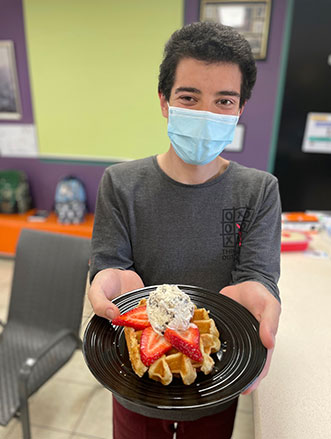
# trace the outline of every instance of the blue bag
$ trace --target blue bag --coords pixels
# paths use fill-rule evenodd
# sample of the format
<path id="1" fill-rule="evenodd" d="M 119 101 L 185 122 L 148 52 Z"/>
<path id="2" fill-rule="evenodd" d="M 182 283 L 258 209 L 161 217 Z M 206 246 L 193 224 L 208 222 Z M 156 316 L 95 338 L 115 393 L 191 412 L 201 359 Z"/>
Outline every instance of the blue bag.
<path id="1" fill-rule="evenodd" d="M 81 180 L 73 176 L 68 176 L 61 179 L 57 184 L 55 192 L 55 211 L 58 217 L 58 222 L 65 224 L 76 224 L 80 223 L 84 220 L 87 210 L 86 199 L 87 199 L 84 185 Z"/>

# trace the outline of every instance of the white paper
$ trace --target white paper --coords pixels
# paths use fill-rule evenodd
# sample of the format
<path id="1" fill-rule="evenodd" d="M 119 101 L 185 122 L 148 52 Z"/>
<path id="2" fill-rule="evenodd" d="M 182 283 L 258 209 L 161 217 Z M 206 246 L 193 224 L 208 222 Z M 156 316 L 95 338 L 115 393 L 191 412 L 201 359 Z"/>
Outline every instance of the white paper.
<path id="1" fill-rule="evenodd" d="M 326 153 L 331 154 L 331 113 L 314 113 L 312 112 L 307 114 L 306 124 L 305 129 L 303 142 L 302 147 L 302 152 L 315 153 Z"/>
<path id="2" fill-rule="evenodd" d="M 243 124 L 239 124 L 236 126 L 234 138 L 233 142 L 226 147 L 224 151 L 229 152 L 240 152 L 243 150 L 244 134 L 245 128 Z"/>
<path id="3" fill-rule="evenodd" d="M 38 150 L 37 137 L 36 132 L 35 125 L 31 124 L 16 124 L 0 124 L 0 156 L 15 157 L 34 157 L 38 156 Z"/>

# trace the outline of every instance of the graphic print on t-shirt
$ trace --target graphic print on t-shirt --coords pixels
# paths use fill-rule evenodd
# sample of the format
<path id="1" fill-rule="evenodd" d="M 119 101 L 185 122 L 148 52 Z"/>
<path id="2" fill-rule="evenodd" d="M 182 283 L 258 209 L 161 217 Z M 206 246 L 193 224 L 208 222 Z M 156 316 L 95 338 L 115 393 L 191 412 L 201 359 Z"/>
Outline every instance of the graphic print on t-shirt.
<path id="1" fill-rule="evenodd" d="M 240 248 L 243 236 L 249 229 L 251 222 L 253 216 L 254 210 L 246 207 L 240 208 L 228 208 L 222 210 L 222 230 L 221 234 L 223 238 L 223 260 L 230 259 L 234 259 L 236 253 L 240 254 L 239 253 Z"/>

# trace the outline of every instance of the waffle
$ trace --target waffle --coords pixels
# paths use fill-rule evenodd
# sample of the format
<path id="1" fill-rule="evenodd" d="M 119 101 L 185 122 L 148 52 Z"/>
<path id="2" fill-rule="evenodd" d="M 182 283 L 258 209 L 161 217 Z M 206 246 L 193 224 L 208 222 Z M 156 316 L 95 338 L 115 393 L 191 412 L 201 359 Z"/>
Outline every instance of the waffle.
<path id="1" fill-rule="evenodd" d="M 124 331 L 130 359 L 134 371 L 140 378 L 148 371 L 148 377 L 165 385 L 171 384 L 173 377 L 180 377 L 185 385 L 191 385 L 195 380 L 199 371 L 207 375 L 213 370 L 214 362 L 210 354 L 217 352 L 220 348 L 220 344 L 219 333 L 213 320 L 209 316 L 208 311 L 203 308 L 196 308 L 191 321 L 199 328 L 200 334 L 200 347 L 203 357 L 203 362 L 196 362 L 174 348 L 158 359 L 149 368 L 142 363 L 140 356 L 140 339 L 142 331 L 138 331 L 129 327 L 125 327 Z M 146 299 L 142 299 L 138 306 L 146 305 Z"/>

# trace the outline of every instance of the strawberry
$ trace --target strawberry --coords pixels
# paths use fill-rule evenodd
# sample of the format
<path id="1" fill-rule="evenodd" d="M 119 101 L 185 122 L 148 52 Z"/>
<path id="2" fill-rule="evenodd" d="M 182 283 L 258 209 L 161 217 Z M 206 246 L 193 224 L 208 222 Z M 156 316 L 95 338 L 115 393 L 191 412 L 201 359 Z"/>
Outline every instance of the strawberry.
<path id="1" fill-rule="evenodd" d="M 172 329 L 167 328 L 163 336 L 179 351 L 186 355 L 194 361 L 201 362 L 203 358 L 200 348 L 200 333 L 198 327 L 192 324 L 187 330 L 183 331 L 176 331 Z"/>
<path id="2" fill-rule="evenodd" d="M 140 353 L 142 362 L 145 366 L 149 366 L 153 363 L 164 354 L 170 350 L 172 346 L 165 338 L 154 331 L 152 327 L 147 327 L 149 328 L 144 329 L 141 336 L 140 345 Z"/>
<path id="3" fill-rule="evenodd" d="M 146 309 L 146 306 L 139 306 L 119 316 L 112 320 L 113 325 L 126 326 L 131 327 L 137 330 L 141 330 L 150 326 Z"/>

